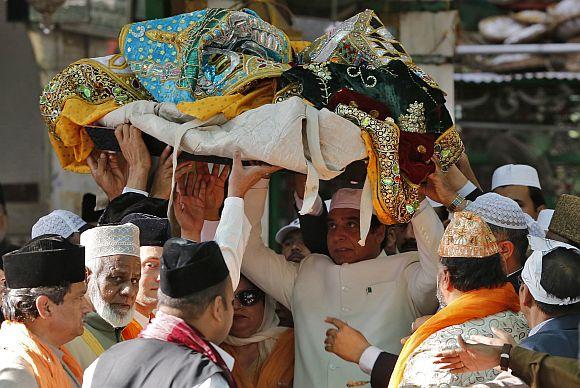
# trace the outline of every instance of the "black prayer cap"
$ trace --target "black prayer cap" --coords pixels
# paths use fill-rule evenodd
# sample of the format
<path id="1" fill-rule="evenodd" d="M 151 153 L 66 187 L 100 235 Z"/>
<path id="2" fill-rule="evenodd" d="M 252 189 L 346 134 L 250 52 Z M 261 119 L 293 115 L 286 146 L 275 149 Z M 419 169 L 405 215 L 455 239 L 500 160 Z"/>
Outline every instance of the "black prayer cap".
<path id="1" fill-rule="evenodd" d="M 140 242 L 140 246 L 152 246 L 163 247 L 165 243 L 171 238 L 171 229 L 169 220 L 166 218 L 162 218 L 147 214 L 141 213 L 133 213 L 126 216 L 121 220 L 121 224 L 131 223 L 137 226 L 140 231 L 139 236 Z"/>
<path id="2" fill-rule="evenodd" d="M 3 261 L 7 287 L 11 289 L 57 286 L 66 282 L 75 283 L 85 281 L 85 268 L 84 247 L 72 243 L 58 235 L 42 235 L 32 240 L 19 249 L 3 256 Z"/>
<path id="3" fill-rule="evenodd" d="M 162 218 L 167 216 L 168 206 L 168 201 L 156 198 L 152 198 L 133 192 L 127 192 L 113 199 L 106 208 L 100 218 L 98 224 L 100 225 L 115 224 L 120 223 L 124 217 L 132 213 L 142 213 L 151 215 Z"/>
<path id="4" fill-rule="evenodd" d="M 180 238 L 172 238 L 165 243 L 161 260 L 160 281 L 161 291 L 166 295 L 173 298 L 181 298 L 206 289 L 223 281 L 227 278 L 229 272 L 218 244 L 214 241 L 204 242 L 199 243 Z"/>

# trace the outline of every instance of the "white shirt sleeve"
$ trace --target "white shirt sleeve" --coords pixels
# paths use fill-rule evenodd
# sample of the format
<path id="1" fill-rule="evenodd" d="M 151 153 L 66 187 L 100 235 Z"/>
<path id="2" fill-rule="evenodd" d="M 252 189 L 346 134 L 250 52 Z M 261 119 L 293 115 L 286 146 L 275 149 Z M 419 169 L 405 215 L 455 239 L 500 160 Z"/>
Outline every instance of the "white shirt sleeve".
<path id="1" fill-rule="evenodd" d="M 317 197 L 313 205 L 312 210 L 307 214 L 309 215 L 316 216 L 320 216 L 323 212 L 323 202 L 320 196 L 317 196 Z M 303 199 L 299 198 L 296 192 L 294 192 L 294 197 L 297 209 L 301 209 L 303 204 Z"/>
<path id="2" fill-rule="evenodd" d="M 224 202 L 224 206 L 221 219 L 215 233 L 215 241 L 219 246 L 229 271 L 232 282 L 232 286 L 234 290 L 237 288 L 240 277 L 242 261 L 250 233 L 251 227 L 250 223 L 244 212 L 244 199 L 236 197 L 227 197 Z"/>
<path id="3" fill-rule="evenodd" d="M 441 240 L 443 236 L 444 228 L 440 220 L 428 201 L 423 200 L 419 208 L 411 221 L 417 245 L 420 265 L 411 267 L 404 273 L 407 279 L 408 291 L 415 308 L 422 314 L 432 314 L 436 304 L 435 291 L 439 257 L 438 251 Z"/>
<path id="4" fill-rule="evenodd" d="M 478 189 L 477 188 L 472 182 L 468 180 L 466 184 L 460 189 L 458 190 L 457 194 L 458 194 L 465 198 L 468 195 L 476 189 Z"/>
<path id="5" fill-rule="evenodd" d="M 383 352 L 380 348 L 373 346 L 369 346 L 362 354 L 360 359 L 359 364 L 360 369 L 366 374 L 371 375 L 372 370 L 379 356 Z"/>
<path id="6" fill-rule="evenodd" d="M 196 385 L 192 387 L 194 388 L 229 388 L 229 386 L 225 378 L 219 374 L 215 374 L 202 383 Z"/>
<path id="7" fill-rule="evenodd" d="M 245 199 L 246 213 L 252 226 L 247 248 L 243 258 L 242 271 L 249 280 L 286 307 L 292 310 L 292 297 L 294 285 L 299 269 L 299 264 L 287 261 L 284 256 L 276 253 L 265 245 L 261 237 L 261 222 L 268 190 L 268 180 L 263 180 L 247 192 Z M 240 228 L 234 224 L 233 228 Z"/>
<path id="8" fill-rule="evenodd" d="M 97 358 L 90 366 L 86 368 L 83 374 L 83 382 L 82 387 L 85 388 L 91 388 L 93 377 L 97 363 L 98 363 L 99 359 Z"/>
<path id="9" fill-rule="evenodd" d="M 23 387 L 30 388 L 37 388 L 38 385 L 31 368 L 25 360 L 7 351 L 1 351 L 0 356 L 1 363 L 0 370 L 0 388 L 19 388 Z"/>
<path id="10" fill-rule="evenodd" d="M 202 242 L 214 240 L 217 229 L 218 226 L 220 221 L 205 220 L 201 231 L 201 240 Z"/>
<path id="11" fill-rule="evenodd" d="M 145 191 L 128 187 L 124 187 L 122 194 L 124 194 L 130 192 L 143 195 L 146 197 L 149 197 L 149 193 Z"/>

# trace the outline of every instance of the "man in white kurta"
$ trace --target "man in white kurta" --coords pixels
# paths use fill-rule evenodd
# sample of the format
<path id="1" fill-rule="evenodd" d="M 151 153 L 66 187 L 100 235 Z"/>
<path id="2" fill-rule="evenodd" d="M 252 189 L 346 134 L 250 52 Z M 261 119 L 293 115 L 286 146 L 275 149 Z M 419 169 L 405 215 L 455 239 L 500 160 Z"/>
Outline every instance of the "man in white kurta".
<path id="1" fill-rule="evenodd" d="M 265 247 L 260 237 L 261 229 L 260 223 L 268 187 L 263 182 L 250 190 L 245 199 L 247 216 L 252 225 L 252 230 L 242 265 L 242 272 L 254 283 L 292 311 L 295 323 L 296 351 L 294 386 L 298 388 L 309 387 L 344 387 L 348 381 L 367 381 L 368 379 L 355 364 L 348 363 L 325 351 L 324 344 L 325 332 L 329 327 L 324 321 L 327 316 L 339 317 L 364 332 L 371 343 L 376 343 L 389 352 L 398 354 L 401 349 L 400 339 L 409 334 L 411 323 L 419 316 L 434 313 L 437 305 L 435 294 L 439 242 L 443 234 L 443 227 L 431 206 L 425 200 L 412 218 L 412 222 L 419 251 L 387 256 L 382 252 L 375 258 L 350 264 L 337 265 L 330 257 L 319 254 L 310 254 L 300 263 L 287 262 L 284 257 Z M 333 199 L 334 206 L 341 206 Z"/>

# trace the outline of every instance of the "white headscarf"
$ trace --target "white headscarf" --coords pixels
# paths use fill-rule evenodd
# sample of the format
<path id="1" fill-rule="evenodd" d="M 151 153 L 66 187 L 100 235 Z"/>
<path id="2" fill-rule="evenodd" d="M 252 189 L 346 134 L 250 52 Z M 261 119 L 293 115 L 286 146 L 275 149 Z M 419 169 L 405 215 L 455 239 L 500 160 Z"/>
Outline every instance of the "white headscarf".
<path id="1" fill-rule="evenodd" d="M 548 293 L 540 283 L 542 274 L 542 267 L 543 256 L 558 248 L 570 249 L 575 251 L 580 254 L 580 250 L 574 246 L 558 241 L 532 236 L 528 236 L 530 242 L 530 246 L 533 252 L 526 262 L 521 274 L 522 279 L 528 288 L 531 294 L 536 301 L 552 305 L 570 305 L 580 302 L 580 296 L 573 298 L 570 297 L 562 299 Z"/>
<path id="2" fill-rule="evenodd" d="M 265 293 L 265 305 L 262 323 L 255 334 L 247 338 L 241 338 L 230 335 L 228 335 L 224 342 L 227 344 L 235 347 L 242 346 L 254 343 L 259 343 L 260 362 L 264 361 L 270 353 L 275 345 L 278 337 L 289 328 L 279 326 L 279 319 L 275 311 L 276 309 L 276 302 L 272 297 Z"/>

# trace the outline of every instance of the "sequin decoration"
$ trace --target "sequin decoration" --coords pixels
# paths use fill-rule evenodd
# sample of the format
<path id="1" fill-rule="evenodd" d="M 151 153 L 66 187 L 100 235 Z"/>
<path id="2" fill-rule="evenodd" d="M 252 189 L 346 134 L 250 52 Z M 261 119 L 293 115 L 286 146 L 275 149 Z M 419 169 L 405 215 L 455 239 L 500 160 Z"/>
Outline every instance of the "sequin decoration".
<path id="1" fill-rule="evenodd" d="M 107 57 L 80 60 L 68 66 L 49 81 L 43 90 L 39 100 L 41 114 L 48 128 L 49 133 L 58 141 L 62 141 L 56 131 L 56 124 L 67 99 L 75 97 L 80 98 L 92 104 L 99 104 L 112 99 L 119 105 L 138 100 L 151 100 L 152 96 L 144 89 L 136 78 L 123 64 L 122 56 L 116 55 Z"/>
<path id="2" fill-rule="evenodd" d="M 400 115 L 398 119 L 401 130 L 406 132 L 423 133 L 427 133 L 425 122 L 425 110 L 422 102 L 416 102 L 411 103 L 407 109 L 407 114 Z"/>
<path id="3" fill-rule="evenodd" d="M 400 175 L 398 151 L 400 131 L 393 119 L 389 117 L 383 121 L 374 118 L 368 114 L 354 107 L 339 103 L 334 111 L 339 115 L 350 120 L 361 127 L 363 137 L 369 156 L 369 163 L 367 169 L 367 173 L 373 186 L 373 204 L 379 220 L 386 225 L 409 222 L 419 205 L 418 198 L 418 186 L 411 183 L 404 177 Z"/>
<path id="4" fill-rule="evenodd" d="M 235 11 L 223 9 L 206 9 L 163 19 L 153 20 L 131 24 L 124 27 L 119 38 L 121 50 L 126 57 L 132 70 L 157 101 L 181 102 L 194 101 L 208 95 L 208 90 L 212 90 L 210 95 L 223 95 L 227 93 L 220 89 L 219 83 L 210 88 L 208 83 L 212 79 L 237 79 L 236 83 L 242 87 L 256 79 L 270 77 L 272 68 L 276 66 L 282 68 L 292 60 L 292 53 L 289 40 L 282 31 L 265 22 L 251 10 Z M 236 55 L 254 56 L 258 61 L 246 61 L 245 64 L 257 64 L 253 69 L 246 69 L 231 62 Z M 220 58 L 223 64 L 227 62 L 226 68 L 218 68 L 210 63 L 216 58 L 209 49 L 221 49 L 224 57 Z M 240 81 L 249 71 L 254 75 L 245 82 Z M 231 74 L 235 71 L 241 71 L 237 77 Z M 261 69 L 265 71 L 260 78 Z"/>
<path id="5" fill-rule="evenodd" d="M 464 145 L 458 133 L 455 129 L 455 127 L 451 127 L 438 137 L 435 143 L 434 150 L 440 161 L 442 170 L 446 171 L 454 164 L 458 161 L 465 149 Z"/>
<path id="6" fill-rule="evenodd" d="M 378 68 L 386 65 L 391 61 L 395 59 L 401 60 L 416 74 L 431 86 L 435 88 L 439 88 L 438 84 L 426 73 L 415 64 L 400 42 L 396 40 L 372 10 L 365 10 L 343 22 L 331 31 L 320 37 L 298 55 L 299 63 L 321 62 L 328 61 L 357 66 L 368 66 L 372 68 Z"/>

